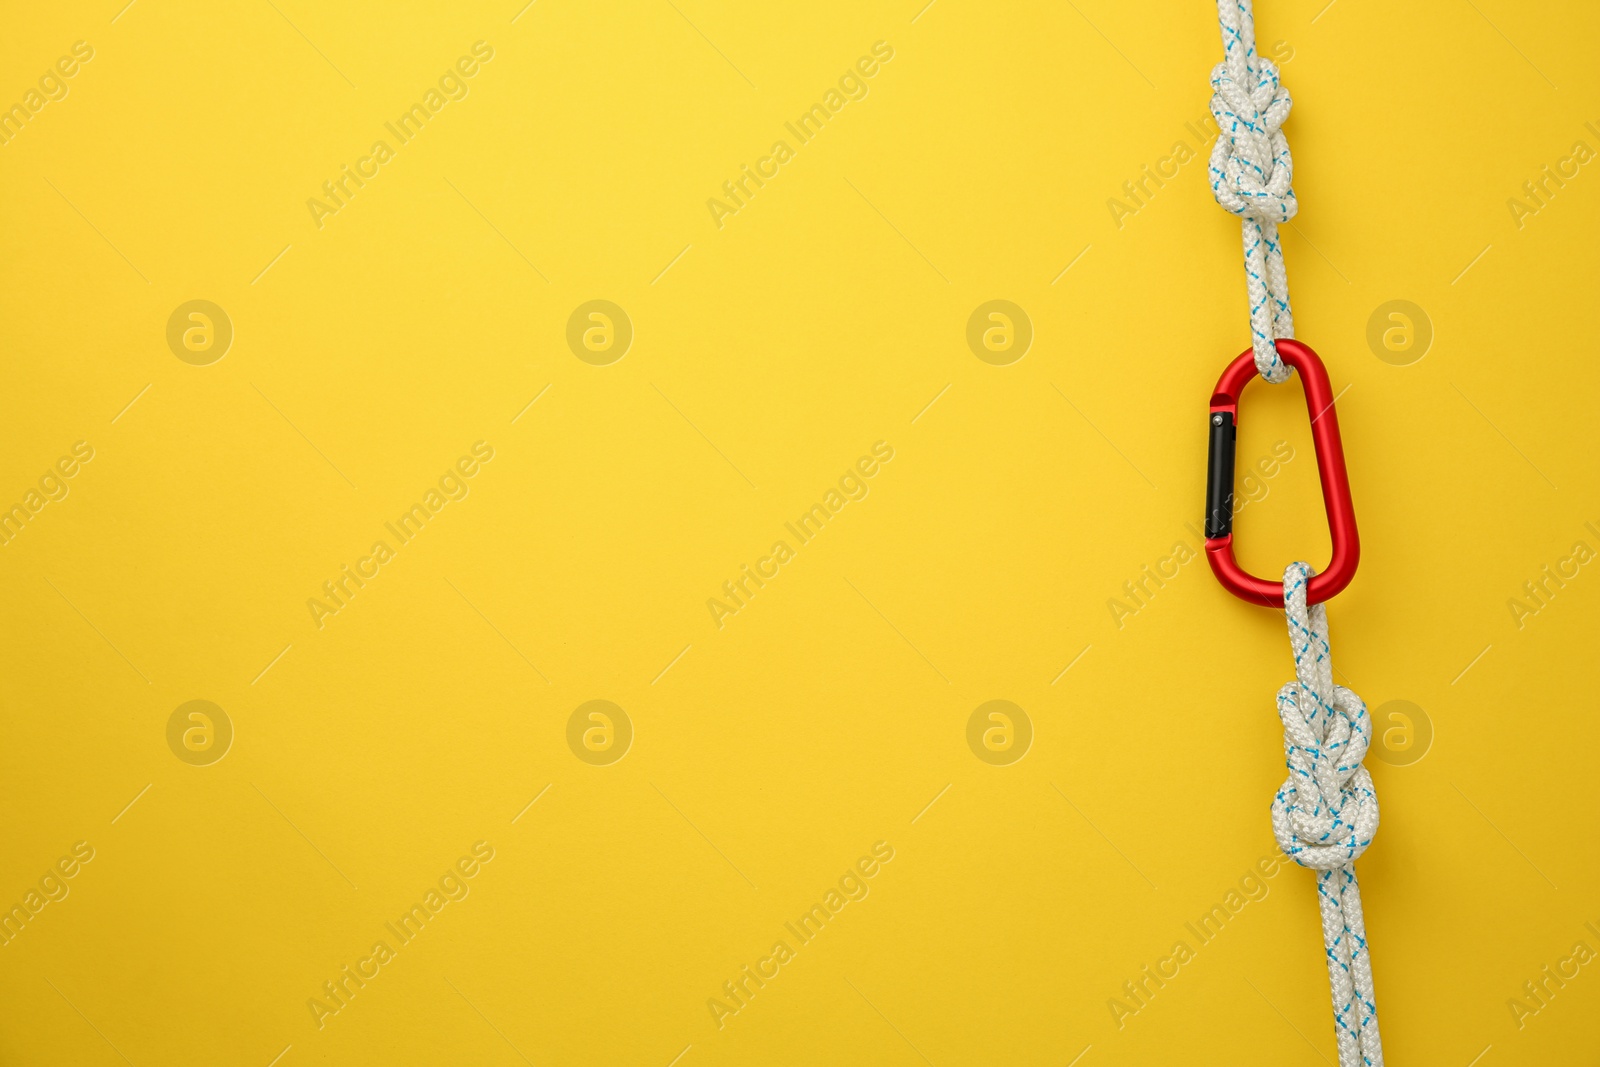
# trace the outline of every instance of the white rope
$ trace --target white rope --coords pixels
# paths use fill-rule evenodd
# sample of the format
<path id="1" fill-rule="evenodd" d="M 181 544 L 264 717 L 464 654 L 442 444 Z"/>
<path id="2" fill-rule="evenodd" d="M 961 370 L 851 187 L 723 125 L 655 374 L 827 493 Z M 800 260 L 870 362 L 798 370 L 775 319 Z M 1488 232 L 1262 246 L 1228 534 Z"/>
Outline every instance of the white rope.
<path id="1" fill-rule="evenodd" d="M 1288 777 L 1273 799 L 1271 816 L 1278 847 L 1298 864 L 1318 870 L 1318 893 L 1327 956 L 1340 1067 L 1381 1067 L 1383 1059 L 1377 1023 L 1374 988 L 1359 890 L 1353 864 L 1371 842 L 1379 822 L 1378 804 L 1370 775 L 1361 763 L 1372 738 L 1367 709 L 1356 693 L 1333 683 L 1326 608 L 1321 604 L 1307 608 L 1306 591 L 1313 570 L 1302 561 L 1287 566 L 1283 581 L 1286 616 L 1298 679 L 1279 690 L 1276 703 L 1283 726 Z"/>
<path id="2" fill-rule="evenodd" d="M 1217 0 L 1225 60 L 1213 69 L 1210 108 L 1220 130 L 1208 164 L 1213 195 L 1223 208 L 1241 217 L 1246 277 L 1255 361 L 1262 378 L 1275 383 L 1286 381 L 1291 374 L 1274 347 L 1275 338 L 1294 338 L 1286 270 L 1277 227 L 1295 216 L 1298 205 L 1292 187 L 1292 157 L 1281 127 L 1293 104 L 1274 64 L 1256 54 L 1253 15 L 1250 0 Z"/>
<path id="3" fill-rule="evenodd" d="M 1366 706 L 1353 691 L 1334 685 L 1325 606 L 1306 607 L 1306 589 L 1312 570 L 1306 563 L 1293 563 L 1284 571 L 1284 602 L 1298 680 L 1281 688 L 1276 700 L 1283 725 L 1288 777 L 1272 802 L 1272 824 L 1280 849 L 1299 864 L 1316 870 L 1340 1067 L 1380 1067 L 1383 1063 L 1370 961 L 1354 860 L 1369 846 L 1378 824 L 1378 806 L 1370 775 L 1361 763 L 1371 740 Z M 1241 218 L 1254 358 L 1259 374 L 1269 382 L 1286 382 L 1291 372 L 1277 353 L 1275 339 L 1294 337 L 1286 269 L 1277 227 L 1296 215 L 1292 158 L 1282 127 L 1293 104 L 1274 64 L 1256 54 L 1252 0 L 1217 0 L 1224 58 L 1212 71 L 1210 108 L 1220 130 L 1209 161 L 1211 188 L 1219 205 Z"/>

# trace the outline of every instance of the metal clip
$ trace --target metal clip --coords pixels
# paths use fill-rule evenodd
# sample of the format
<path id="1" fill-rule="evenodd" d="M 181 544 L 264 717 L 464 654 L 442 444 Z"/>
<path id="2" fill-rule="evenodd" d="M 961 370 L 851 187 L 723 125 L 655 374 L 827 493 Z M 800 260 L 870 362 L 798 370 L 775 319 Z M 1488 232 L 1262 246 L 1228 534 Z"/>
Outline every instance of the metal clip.
<path id="1" fill-rule="evenodd" d="M 1275 343 L 1281 359 L 1299 374 L 1304 388 L 1332 547 L 1330 564 L 1308 581 L 1307 602 L 1313 604 L 1328 600 L 1351 583 L 1359 560 L 1359 541 L 1331 386 L 1323 363 L 1311 348 L 1295 340 L 1281 339 Z M 1209 421 L 1210 439 L 1207 474 L 1206 555 L 1217 578 L 1227 590 L 1250 602 L 1275 607 L 1284 606 L 1282 581 L 1262 579 L 1245 572 L 1235 558 L 1232 543 L 1233 488 L 1237 410 L 1243 389 L 1257 373 L 1252 350 L 1247 350 L 1226 368 L 1211 399 Z"/>

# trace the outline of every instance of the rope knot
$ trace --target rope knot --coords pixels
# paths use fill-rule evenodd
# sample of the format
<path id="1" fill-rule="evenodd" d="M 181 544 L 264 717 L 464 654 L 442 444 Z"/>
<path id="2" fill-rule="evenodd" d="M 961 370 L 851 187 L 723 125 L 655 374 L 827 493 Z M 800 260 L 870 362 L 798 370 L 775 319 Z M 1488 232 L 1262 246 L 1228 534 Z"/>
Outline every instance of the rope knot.
<path id="1" fill-rule="evenodd" d="M 1293 219 L 1299 207 L 1292 186 L 1293 161 L 1282 128 L 1293 103 L 1274 63 L 1255 54 L 1253 18 L 1247 0 L 1219 0 L 1225 59 L 1212 71 L 1210 108 L 1219 130 L 1208 164 L 1213 197 L 1226 210 L 1241 217 L 1253 347 L 1257 368 L 1263 379 L 1277 384 L 1288 380 L 1291 373 L 1275 349 L 1275 339 L 1295 337 L 1282 249 L 1276 227 Z"/>
<path id="2" fill-rule="evenodd" d="M 1227 61 L 1213 68 L 1210 108 L 1219 130 L 1210 161 L 1212 192 L 1219 205 L 1233 214 L 1276 225 L 1288 222 L 1297 213 L 1297 201 L 1292 188 L 1292 159 L 1282 126 L 1293 104 L 1287 89 L 1281 83 L 1277 67 L 1270 61 L 1256 56 L 1253 71 L 1242 67 L 1236 71 Z"/>
<path id="3" fill-rule="evenodd" d="M 1297 680 L 1284 686 L 1277 695 L 1277 707 L 1283 726 L 1288 777 L 1272 800 L 1273 832 L 1281 850 L 1301 866 L 1322 870 L 1346 868 L 1370 845 L 1378 825 L 1379 811 L 1372 780 L 1362 761 L 1371 741 L 1370 719 L 1363 701 L 1351 690 L 1333 684 L 1325 606 L 1306 607 L 1306 586 L 1312 571 L 1306 563 L 1293 563 L 1284 572 L 1286 616 L 1296 663 Z"/>

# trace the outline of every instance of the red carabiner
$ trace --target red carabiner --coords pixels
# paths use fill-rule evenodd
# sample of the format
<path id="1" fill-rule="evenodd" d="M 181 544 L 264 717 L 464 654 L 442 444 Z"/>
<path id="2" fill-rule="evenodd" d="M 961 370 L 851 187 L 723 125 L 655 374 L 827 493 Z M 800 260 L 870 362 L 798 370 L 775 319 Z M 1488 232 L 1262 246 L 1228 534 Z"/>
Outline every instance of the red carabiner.
<path id="1" fill-rule="evenodd" d="M 1332 546 L 1330 564 L 1310 579 L 1307 590 L 1308 605 L 1326 601 L 1347 587 L 1354 576 L 1359 559 L 1359 541 L 1331 387 L 1325 367 L 1311 348 L 1295 340 L 1281 339 L 1275 343 L 1282 361 L 1299 373 L 1304 389 Z M 1283 583 L 1256 577 L 1244 571 L 1235 558 L 1232 543 L 1233 482 L 1237 410 L 1243 389 L 1257 373 L 1252 350 L 1248 349 L 1226 368 L 1211 399 L 1205 550 L 1213 571 L 1225 589 L 1248 601 L 1274 607 L 1283 607 Z"/>

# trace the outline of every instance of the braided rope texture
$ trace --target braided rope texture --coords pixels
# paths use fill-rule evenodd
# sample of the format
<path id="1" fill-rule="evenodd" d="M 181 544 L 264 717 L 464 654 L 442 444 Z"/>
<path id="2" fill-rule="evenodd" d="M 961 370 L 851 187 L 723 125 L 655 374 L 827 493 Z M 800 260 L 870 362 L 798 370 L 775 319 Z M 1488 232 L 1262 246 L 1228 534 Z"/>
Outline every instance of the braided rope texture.
<path id="1" fill-rule="evenodd" d="M 1274 63 L 1257 55 L 1251 0 L 1217 0 L 1225 59 L 1212 71 L 1210 109 L 1220 131 L 1208 163 L 1213 196 L 1225 210 L 1240 216 L 1255 365 L 1263 378 L 1276 384 L 1287 380 L 1291 372 L 1277 354 L 1275 339 L 1295 337 L 1284 258 L 1277 227 L 1295 217 L 1298 205 L 1292 186 L 1292 156 L 1281 128 L 1293 104 Z"/>
<path id="2" fill-rule="evenodd" d="M 1301 865 L 1318 871 L 1318 893 L 1328 966 L 1340 1067 L 1381 1067 L 1383 1061 L 1370 959 L 1354 862 L 1373 840 L 1380 814 L 1372 780 L 1362 761 L 1371 740 L 1370 720 L 1364 702 L 1351 690 L 1334 684 L 1325 605 L 1306 606 L 1306 591 L 1313 569 L 1298 561 L 1286 567 L 1283 580 L 1288 631 L 1296 665 L 1296 681 L 1281 687 L 1276 702 L 1283 729 L 1288 777 L 1273 798 L 1271 813 L 1274 835 L 1282 851 Z"/>

